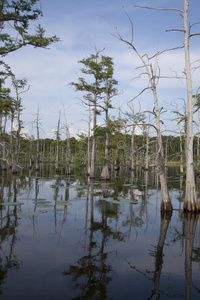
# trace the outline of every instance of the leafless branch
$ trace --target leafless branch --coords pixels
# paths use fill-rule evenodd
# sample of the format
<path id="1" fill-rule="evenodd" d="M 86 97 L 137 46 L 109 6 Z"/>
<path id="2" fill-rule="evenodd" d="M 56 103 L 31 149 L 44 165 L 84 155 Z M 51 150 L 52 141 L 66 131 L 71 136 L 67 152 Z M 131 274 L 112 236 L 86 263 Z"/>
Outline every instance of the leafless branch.
<path id="1" fill-rule="evenodd" d="M 145 88 L 138 94 L 133 98 L 130 100 L 128 101 L 131 102 L 137 98 L 145 91 L 149 89 L 151 89 L 151 87 L 147 87 Z"/>
<path id="2" fill-rule="evenodd" d="M 171 48 L 160 51 L 155 54 L 151 57 L 148 59 L 150 60 L 161 54 L 166 52 L 175 50 L 179 49 L 183 49 L 185 47 L 183 46 L 179 46 L 177 47 Z"/>
<path id="3" fill-rule="evenodd" d="M 195 34 L 190 34 L 189 37 L 198 36 L 200 35 L 200 33 L 193 33 Z"/>
<path id="4" fill-rule="evenodd" d="M 183 11 L 177 8 L 156 8 L 152 7 L 140 6 L 135 5 L 134 7 L 142 8 L 154 10 L 160 10 L 165 11 L 172 10 L 177 11 L 181 13 L 183 13 Z"/>
<path id="5" fill-rule="evenodd" d="M 195 136 L 200 135 L 200 132 L 198 132 L 193 135 Z"/>
<path id="6" fill-rule="evenodd" d="M 22 91 L 18 93 L 20 95 L 27 92 L 28 90 L 29 92 L 30 86 L 29 84 L 27 88 L 27 89 Z"/>
<path id="7" fill-rule="evenodd" d="M 200 24 L 200 22 L 195 22 L 197 23 L 194 23 L 191 25 L 190 26 L 191 29 L 192 27 Z"/>
<path id="8" fill-rule="evenodd" d="M 133 23 L 125 9 L 124 6 L 122 7 L 131 24 L 132 33 L 131 36 L 131 45 L 133 42 Z"/>
<path id="9" fill-rule="evenodd" d="M 169 29 L 164 32 L 184 32 L 184 30 L 178 29 Z"/>

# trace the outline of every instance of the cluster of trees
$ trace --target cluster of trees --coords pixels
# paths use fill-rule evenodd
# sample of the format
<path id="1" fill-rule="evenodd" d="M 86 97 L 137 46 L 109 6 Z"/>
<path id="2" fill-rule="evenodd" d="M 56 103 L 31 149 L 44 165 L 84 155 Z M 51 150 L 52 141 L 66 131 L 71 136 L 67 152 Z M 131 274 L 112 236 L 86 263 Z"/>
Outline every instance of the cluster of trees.
<path id="1" fill-rule="evenodd" d="M 125 118 L 120 117 L 114 120 L 110 115 L 110 110 L 114 108 L 112 102 L 113 97 L 118 94 L 117 81 L 113 78 L 114 70 L 113 58 L 104 56 L 96 48 L 96 53 L 80 61 L 83 66 L 81 70 L 83 76 L 78 78 L 78 82 L 70 82 L 76 91 L 83 92 L 82 104 L 86 109 L 88 113 L 87 162 L 87 175 L 95 179 L 95 163 L 97 156 L 98 137 L 104 137 L 104 150 L 103 165 L 101 175 L 101 180 L 109 180 L 110 172 L 111 150 L 116 149 L 115 164 L 118 168 L 120 152 L 124 146 L 124 137 L 130 135 L 130 153 L 129 157 L 131 170 L 134 171 L 137 149 L 135 130 L 137 126 L 142 129 L 144 142 L 142 146 L 145 159 L 144 168 L 148 170 L 150 145 L 149 128 L 153 127 L 156 131 L 155 162 L 161 185 L 161 211 L 172 211 L 172 206 L 168 192 L 165 172 L 166 150 L 164 151 L 161 127 L 161 114 L 162 110 L 159 106 L 157 90 L 160 77 L 160 71 L 156 57 L 167 50 L 157 53 L 150 58 L 147 53 L 143 55 L 138 51 L 132 36 L 130 41 L 124 39 L 116 27 L 108 20 L 112 25 L 119 40 L 127 45 L 140 60 L 142 73 L 147 75 L 149 85 L 144 88 L 138 96 L 147 90 L 152 90 L 154 102 L 154 109 L 147 115 L 153 115 L 153 121 L 142 112 L 135 112 L 133 104 L 129 105 L 130 109 Z M 21 95 L 29 88 L 25 79 L 17 79 L 9 67 L 2 60 L 0 63 L 4 70 L 0 74 L 0 154 L 3 170 L 8 164 L 16 174 L 18 165 L 21 129 L 23 125 L 21 118 Z M 0 26 L 1 30 L 0 37 L 2 44 L 0 51 L 2 57 L 27 45 L 45 48 L 59 39 L 55 36 L 51 37 L 45 37 L 45 31 L 39 24 L 34 35 L 29 34 L 30 22 L 36 20 L 42 15 L 42 11 L 37 6 L 38 0 L 21 1 L 1 0 Z M 184 33 L 184 46 L 177 48 L 185 48 L 185 75 L 187 91 L 187 103 L 184 117 L 185 125 L 184 138 L 180 128 L 180 161 L 183 166 L 183 147 L 185 150 L 186 178 L 186 185 L 184 211 L 199 211 L 200 207 L 198 202 L 195 184 L 194 161 L 194 152 L 193 115 L 198 109 L 199 95 L 197 90 L 194 98 L 192 91 L 191 69 L 189 47 L 190 38 L 200 33 L 191 34 L 192 25 L 188 25 L 188 1 L 184 0 L 184 8 L 165 8 L 139 7 L 141 8 L 161 10 L 173 10 L 181 14 L 183 18 L 183 29 L 177 30 Z M 66 163 L 66 173 L 70 174 L 71 151 L 69 129 L 65 115 L 66 143 L 65 151 Z M 59 171 L 60 117 L 59 113 L 56 135 L 56 170 Z M 39 167 L 40 155 L 39 122 L 39 111 L 36 120 L 37 135 L 36 152 L 36 171 Z M 10 78 L 16 95 L 13 99 L 10 95 L 10 89 L 5 86 L 6 78 Z M 103 113 L 105 117 L 105 125 L 100 127 L 97 124 L 97 116 Z M 11 122 L 11 133 L 6 135 L 6 126 L 9 115 Z M 9 21 L 12 26 L 12 31 L 7 30 L 6 25 Z M 13 129 L 13 120 L 17 119 L 17 130 Z M 32 165 L 32 148 L 30 148 L 30 168 Z M 133 25 L 128 15 L 133 33 Z M 30 138 L 30 147 L 32 147 L 32 139 Z M 177 128 L 180 123 L 180 118 L 177 123 Z M 197 150 L 199 148 L 199 140 Z"/>
<path id="2" fill-rule="evenodd" d="M 13 173 L 17 172 L 19 157 L 19 150 L 21 130 L 23 125 L 21 118 L 22 105 L 21 104 L 21 94 L 28 90 L 29 87 L 26 79 L 18 79 L 7 64 L 3 61 L 3 57 L 14 51 L 16 51 L 21 48 L 28 45 L 35 47 L 46 48 L 51 44 L 59 40 L 56 36 L 50 37 L 46 37 L 45 32 L 41 25 L 37 26 L 34 34 L 29 33 L 34 31 L 30 24 L 30 23 L 37 20 L 42 16 L 42 12 L 39 8 L 39 0 L 31 0 L 27 1 L 19 0 L 15 1 L 5 0 L 0 0 L 0 38 L 1 42 L 0 49 L 0 54 L 1 58 L 0 63 L 1 68 L 0 77 L 0 154 L 2 165 L 2 169 L 5 169 L 7 165 L 12 168 Z M 5 134 L 8 116 L 11 122 L 11 133 L 9 137 Z M 6 80 L 9 78 L 15 93 L 15 97 L 11 96 L 11 89 L 6 86 Z M 13 128 L 14 120 L 17 120 L 16 130 Z M 12 142 L 15 138 L 15 144 Z"/>

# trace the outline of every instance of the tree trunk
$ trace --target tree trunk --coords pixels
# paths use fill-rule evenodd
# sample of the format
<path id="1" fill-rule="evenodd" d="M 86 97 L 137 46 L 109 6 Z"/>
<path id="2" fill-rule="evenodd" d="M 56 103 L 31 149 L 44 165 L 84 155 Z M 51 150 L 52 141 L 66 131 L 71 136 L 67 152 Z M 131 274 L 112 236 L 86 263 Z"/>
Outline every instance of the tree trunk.
<path id="1" fill-rule="evenodd" d="M 133 124 L 132 122 L 132 129 L 131 144 L 131 171 L 134 171 L 135 167 L 135 121 L 134 108 L 132 105 L 132 114 L 133 112 L 132 120 Z M 133 174 L 134 176 L 134 173 Z"/>
<path id="2" fill-rule="evenodd" d="M 184 39 L 185 55 L 185 69 L 187 89 L 187 122 L 186 145 L 186 187 L 185 191 L 184 212 L 196 212 L 200 210 L 200 207 L 198 202 L 196 190 L 194 170 L 193 157 L 193 113 L 194 105 L 192 95 L 191 67 L 190 66 L 189 42 L 188 21 L 187 22 L 188 9 L 188 1 L 184 0 L 184 9 L 183 13 L 184 23 L 184 33 L 185 41 Z"/>
<path id="3" fill-rule="evenodd" d="M 56 136 L 57 145 L 56 148 L 56 171 L 58 174 L 59 170 L 59 144 L 60 128 L 60 112 L 59 110 L 59 115 L 57 127 Z"/>
<path id="4" fill-rule="evenodd" d="M 17 108 L 17 116 L 18 128 L 16 133 L 16 137 L 15 154 L 15 159 L 14 163 L 12 167 L 12 173 L 15 174 L 17 173 L 18 169 L 19 153 L 20 140 L 20 136 L 22 125 L 22 121 L 20 119 L 20 108 L 21 102 L 18 95 L 17 96 L 17 102 L 16 100 Z"/>
<path id="5" fill-rule="evenodd" d="M 180 131 L 180 172 L 182 175 L 184 170 L 183 167 L 183 149 L 182 136 Z"/>
<path id="6" fill-rule="evenodd" d="M 38 107 L 36 122 L 37 138 L 37 143 L 36 158 L 36 163 L 35 170 L 36 172 L 39 171 L 39 164 L 40 154 L 39 139 L 39 109 Z"/>
<path id="7" fill-rule="evenodd" d="M 90 167 L 91 159 L 90 144 L 90 140 L 91 124 L 91 112 L 90 105 L 90 101 L 87 102 L 89 102 L 88 104 L 89 108 L 89 112 L 88 127 L 88 140 L 87 155 L 87 171 L 86 175 L 89 176 L 90 174 Z"/>
<path id="8" fill-rule="evenodd" d="M 110 179 L 109 168 L 109 164 L 108 160 L 109 152 L 108 146 L 109 142 L 109 127 L 108 129 L 109 123 L 109 115 L 108 117 L 109 101 L 108 88 L 107 79 L 106 82 L 106 102 L 105 113 L 106 125 L 105 142 L 105 158 L 103 167 L 101 175 L 101 179 L 106 181 Z"/>
<path id="9" fill-rule="evenodd" d="M 70 175 L 71 173 L 70 162 L 71 164 L 70 153 L 70 141 L 69 130 L 70 129 L 66 128 L 67 139 L 66 144 L 66 173 L 65 171 L 66 175 Z"/>
<path id="10" fill-rule="evenodd" d="M 154 98 L 155 110 L 156 123 L 157 131 L 157 151 L 156 158 L 157 170 L 159 175 L 161 188 L 161 211 L 170 211 L 173 209 L 172 206 L 169 196 L 165 172 L 165 167 L 163 149 L 162 137 L 160 127 L 160 113 L 158 107 L 157 93 L 155 85 L 154 84 L 152 85 L 153 89 Z"/>
<path id="11" fill-rule="evenodd" d="M 149 126 L 147 127 L 146 136 L 146 144 L 145 159 L 145 170 L 147 171 L 149 168 Z"/>
<path id="12" fill-rule="evenodd" d="M 93 137 L 92 146 L 91 163 L 90 174 L 90 178 L 93 179 L 95 178 L 95 160 L 96 140 L 95 133 L 97 121 L 96 108 L 96 106 L 97 102 L 96 104 L 97 97 L 95 93 L 94 101 L 94 105 L 93 122 Z"/>

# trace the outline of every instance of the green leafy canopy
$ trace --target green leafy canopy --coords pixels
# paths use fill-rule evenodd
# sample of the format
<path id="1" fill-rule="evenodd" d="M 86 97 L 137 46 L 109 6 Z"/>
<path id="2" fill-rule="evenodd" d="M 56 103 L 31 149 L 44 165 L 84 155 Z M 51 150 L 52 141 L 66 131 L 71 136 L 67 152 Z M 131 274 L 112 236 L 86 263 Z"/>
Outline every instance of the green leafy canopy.
<path id="1" fill-rule="evenodd" d="M 35 47 L 47 48 L 50 44 L 55 42 L 59 40 L 55 35 L 52 37 L 45 37 L 45 31 L 40 25 L 36 26 L 35 34 L 29 34 L 30 25 L 30 21 L 36 21 L 42 16 L 42 12 L 40 8 L 38 8 L 40 1 L 38 0 L 31 0 L 27 1 L 23 0 L 0 0 L 0 41 L 1 39 L 0 55 L 4 56 L 11 52 L 15 51 L 22 47 L 27 45 L 31 45 Z"/>

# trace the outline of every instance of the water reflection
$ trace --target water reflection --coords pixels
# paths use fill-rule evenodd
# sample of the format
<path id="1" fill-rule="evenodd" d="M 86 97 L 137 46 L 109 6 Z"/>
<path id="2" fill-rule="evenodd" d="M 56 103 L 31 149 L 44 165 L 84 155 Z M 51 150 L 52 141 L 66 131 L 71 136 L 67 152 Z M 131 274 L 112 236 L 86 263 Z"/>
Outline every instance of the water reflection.
<path id="1" fill-rule="evenodd" d="M 109 227 L 107 223 L 108 214 L 106 213 L 111 211 L 105 201 L 102 201 L 101 210 L 101 222 L 95 221 L 94 216 L 94 183 L 89 181 L 88 184 L 89 189 L 90 211 L 90 223 L 88 228 L 88 198 L 87 196 L 85 223 L 85 235 L 84 256 L 80 258 L 73 264 L 69 264 L 67 270 L 63 272 L 63 275 L 70 276 L 73 283 L 72 288 L 77 291 L 77 296 L 70 299 L 108 299 L 107 291 L 107 287 L 112 280 L 112 274 L 113 270 L 112 265 L 109 261 L 109 257 L 113 253 L 105 251 L 105 246 L 108 239 L 114 239 L 120 241 L 124 241 L 124 236 L 120 231 L 116 231 Z M 104 197 L 108 195 L 107 187 L 108 189 L 107 183 L 102 183 L 103 193 Z"/>
<path id="2" fill-rule="evenodd" d="M 187 300 L 191 299 L 192 279 L 192 256 L 194 239 L 196 228 L 199 217 L 199 215 L 197 214 L 187 213 L 184 214 L 185 232 L 185 299 Z"/>
<path id="3" fill-rule="evenodd" d="M 15 245 L 19 241 L 17 237 L 17 228 L 19 224 L 18 210 L 17 206 L 9 206 L 5 209 L 3 205 L 0 205 L 1 218 L 0 219 L 0 278 L 0 295 L 2 295 L 2 286 L 6 283 L 8 275 L 9 270 L 13 269 L 18 270 L 22 264 L 22 262 L 19 257 L 15 253 Z M 15 175 L 12 180 L 9 179 L 7 183 L 8 192 L 5 196 L 4 190 L 6 183 L 6 174 L 3 174 L 1 182 L 0 203 L 3 203 L 5 199 L 12 203 L 16 202 L 17 198 L 17 179 Z M 13 188 L 13 193 L 10 192 Z"/>
<path id="4" fill-rule="evenodd" d="M 152 171 L 146 171 L 136 170 L 137 174 L 124 174 L 120 169 L 120 178 L 113 178 L 111 182 L 100 182 L 81 177 L 51 175 L 46 177 L 33 176 L 29 173 L 16 176 L 5 174 L 1 177 L 0 204 L 1 219 L 0 236 L 0 293 L 4 294 L 4 299 L 10 299 L 15 296 L 21 299 L 36 299 L 36 294 L 40 292 L 42 299 L 58 298 L 59 299 L 154 299 L 172 297 L 176 299 L 198 299 L 200 289 L 198 272 L 200 260 L 199 235 L 195 234 L 199 218 L 197 214 L 185 214 L 181 211 L 184 183 L 183 178 L 169 181 L 174 190 L 172 194 L 174 203 L 177 210 L 172 213 L 159 213 L 159 208 L 156 204 L 156 196 L 159 201 L 160 192 L 155 181 L 157 177 Z M 42 210 L 46 213 L 42 215 L 22 215 L 21 212 L 37 212 Z M 22 285 L 25 280 L 31 295 L 27 295 Z M 21 200 L 25 205 L 7 205 L 6 203 L 17 203 Z M 41 292 L 41 283 L 45 285 L 50 288 Z M 180 251 L 180 243 L 185 246 L 185 253 Z M 168 178 L 173 178 L 172 170 L 168 170 Z M 15 284 L 13 280 L 13 272 L 17 273 Z M 34 284 L 31 282 L 34 275 Z M 29 242 L 31 246 L 27 248 Z"/>
<path id="5" fill-rule="evenodd" d="M 163 249 L 168 229 L 172 214 L 171 212 L 161 212 L 161 216 L 160 233 L 159 237 L 158 242 L 155 253 L 155 265 L 154 280 L 153 278 L 154 284 L 154 289 L 152 295 L 149 299 L 151 299 L 156 300 L 160 293 L 159 290 L 159 284 L 162 268 L 164 260 Z"/>

